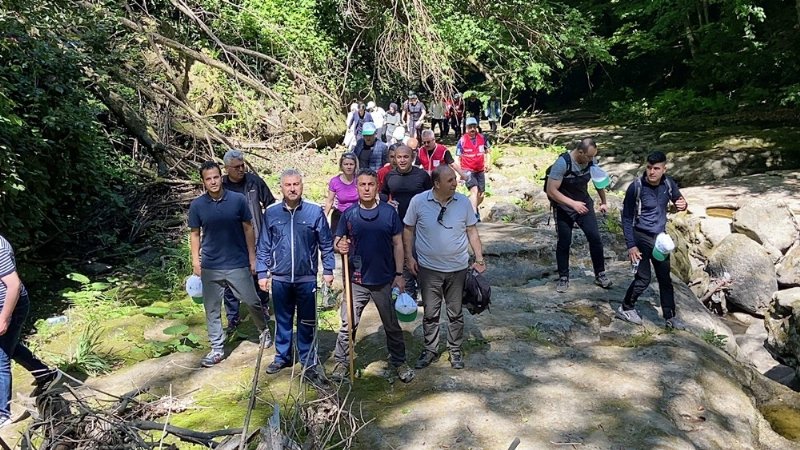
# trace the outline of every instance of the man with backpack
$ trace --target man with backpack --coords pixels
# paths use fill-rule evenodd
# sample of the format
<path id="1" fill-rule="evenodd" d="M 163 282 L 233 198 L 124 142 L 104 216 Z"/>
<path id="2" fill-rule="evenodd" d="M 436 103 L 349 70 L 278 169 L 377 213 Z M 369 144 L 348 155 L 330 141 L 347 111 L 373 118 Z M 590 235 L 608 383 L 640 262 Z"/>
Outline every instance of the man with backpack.
<path id="1" fill-rule="evenodd" d="M 414 91 L 410 91 L 408 95 L 408 100 L 403 105 L 403 120 L 407 126 L 407 134 L 411 137 L 415 137 L 419 140 L 422 140 L 421 133 L 427 112 L 424 104 L 418 100 L 418 96 Z"/>
<path id="2" fill-rule="evenodd" d="M 685 324 L 676 316 L 674 294 L 674 290 L 670 276 L 670 260 L 668 254 L 663 261 L 653 257 L 653 251 L 657 235 L 665 232 L 667 219 L 667 209 L 669 202 L 673 202 L 679 211 L 686 211 L 687 203 L 674 180 L 666 174 L 666 155 L 662 152 L 656 151 L 648 155 L 646 172 L 628 187 L 623 204 L 622 225 L 630 261 L 637 268 L 634 279 L 627 291 L 622 304 L 616 312 L 616 317 L 638 325 L 643 323 L 634 306 L 638 298 L 649 286 L 651 279 L 650 261 L 652 261 L 658 282 L 661 307 L 667 328 L 685 330 Z"/>
<path id="3" fill-rule="evenodd" d="M 466 196 L 455 192 L 458 185 L 456 172 L 448 165 L 439 165 L 432 173 L 433 188 L 413 197 L 403 220 L 405 225 L 403 236 L 407 266 L 418 278 L 424 308 L 423 325 L 425 349 L 417 361 L 415 368 L 421 369 L 438 360 L 439 323 L 442 304 L 446 307 L 448 322 L 448 333 L 447 337 L 451 368 L 464 369 L 462 351 L 464 319 L 462 305 L 463 291 L 469 263 L 468 244 L 472 249 L 476 258 L 471 267 L 482 274 L 486 267 L 482 252 L 482 246 L 476 225 L 477 219 Z"/>
<path id="4" fill-rule="evenodd" d="M 597 147 L 593 139 L 586 138 L 578 142 L 573 151 L 562 153 L 550 168 L 545 183 L 547 194 L 553 204 L 558 239 L 556 250 L 556 257 L 559 276 L 556 291 L 562 293 L 569 289 L 569 256 L 573 227 L 576 223 L 583 231 L 589 243 L 590 254 L 595 275 L 595 284 L 607 290 L 614 283 L 605 275 L 603 248 L 592 199 L 588 192 L 588 184 L 591 178 L 590 169 L 597 154 Z M 606 195 L 604 189 L 596 189 L 601 202 L 599 208 L 604 215 L 607 211 Z"/>

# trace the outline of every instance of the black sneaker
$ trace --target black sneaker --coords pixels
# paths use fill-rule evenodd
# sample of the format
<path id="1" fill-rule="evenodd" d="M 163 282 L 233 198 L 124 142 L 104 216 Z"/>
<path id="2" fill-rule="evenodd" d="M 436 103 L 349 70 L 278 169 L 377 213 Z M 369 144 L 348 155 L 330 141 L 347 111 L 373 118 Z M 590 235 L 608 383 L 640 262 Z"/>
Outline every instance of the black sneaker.
<path id="1" fill-rule="evenodd" d="M 233 320 L 229 321 L 227 326 L 225 329 L 226 334 L 230 336 L 234 334 L 240 324 L 240 319 L 235 319 L 237 320 Z"/>
<path id="2" fill-rule="evenodd" d="M 201 361 L 201 366 L 205 368 L 209 368 L 219 363 L 225 359 L 225 355 L 223 351 L 211 350 Z"/>
<path id="3" fill-rule="evenodd" d="M 433 352 L 425 350 L 420 356 L 415 365 L 415 369 L 422 369 L 428 366 L 432 363 L 438 361 L 439 355 Z"/>
<path id="4" fill-rule="evenodd" d="M 36 377 L 34 382 L 35 386 L 34 390 L 31 393 L 31 397 L 37 397 L 57 386 L 61 383 L 63 373 L 57 369 L 52 369 L 40 377 Z"/>
<path id="5" fill-rule="evenodd" d="M 266 371 L 267 374 L 274 374 L 285 368 L 289 367 L 292 364 L 284 362 L 283 362 L 276 360 L 275 359 L 272 363 L 267 366 Z"/>
<path id="6" fill-rule="evenodd" d="M 613 284 L 613 282 L 609 279 L 605 273 L 606 272 L 601 272 L 596 276 L 595 280 L 595 284 L 600 287 L 605 289 L 609 289 Z"/>
<path id="7" fill-rule="evenodd" d="M 455 369 L 462 369 L 465 367 L 462 354 L 459 352 L 451 352 L 450 355 L 450 363 L 452 368 Z"/>

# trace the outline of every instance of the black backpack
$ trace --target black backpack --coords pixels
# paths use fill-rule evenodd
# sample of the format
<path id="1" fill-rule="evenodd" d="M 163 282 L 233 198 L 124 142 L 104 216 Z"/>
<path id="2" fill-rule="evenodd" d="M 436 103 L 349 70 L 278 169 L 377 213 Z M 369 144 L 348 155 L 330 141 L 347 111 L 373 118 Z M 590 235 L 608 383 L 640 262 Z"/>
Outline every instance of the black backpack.
<path id="1" fill-rule="evenodd" d="M 564 159 L 566 163 L 567 169 L 566 167 L 565 177 L 570 176 L 580 176 L 586 173 L 591 167 L 594 163 L 594 161 L 590 161 L 586 168 L 578 172 L 573 172 L 572 167 L 572 159 L 569 152 L 564 152 L 558 157 Z M 543 190 L 547 195 L 547 185 L 550 174 L 554 164 L 551 164 L 546 170 L 543 179 Z M 557 204 L 548 194 L 548 198 L 550 201 L 551 208 L 555 208 Z"/>
<path id="2" fill-rule="evenodd" d="M 476 315 L 488 309 L 491 303 L 491 287 L 487 279 L 475 269 L 469 269 L 465 281 L 462 300 L 462 304 L 472 315 Z"/>

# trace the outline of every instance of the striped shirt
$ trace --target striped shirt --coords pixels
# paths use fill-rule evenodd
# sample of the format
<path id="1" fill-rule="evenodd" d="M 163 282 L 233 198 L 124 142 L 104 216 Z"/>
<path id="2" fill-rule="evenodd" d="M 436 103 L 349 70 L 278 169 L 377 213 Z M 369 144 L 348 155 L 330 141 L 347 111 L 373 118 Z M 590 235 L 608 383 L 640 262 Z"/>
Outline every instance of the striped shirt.
<path id="1" fill-rule="evenodd" d="M 0 278 L 4 277 L 16 271 L 16 266 L 13 248 L 9 242 L 4 237 L 0 235 Z M 5 283 L 0 280 L 0 305 L 4 304 L 5 302 L 7 291 L 7 287 Z M 20 284 L 20 296 L 28 295 L 24 285 Z"/>

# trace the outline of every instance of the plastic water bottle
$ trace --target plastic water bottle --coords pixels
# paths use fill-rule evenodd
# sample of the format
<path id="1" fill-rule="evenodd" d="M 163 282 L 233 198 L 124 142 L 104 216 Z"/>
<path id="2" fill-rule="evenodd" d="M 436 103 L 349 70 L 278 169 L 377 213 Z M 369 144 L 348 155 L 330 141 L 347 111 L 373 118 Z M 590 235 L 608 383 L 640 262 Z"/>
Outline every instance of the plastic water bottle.
<path id="1" fill-rule="evenodd" d="M 637 273 L 640 262 L 641 261 L 631 262 L 631 273 L 635 275 Z"/>
<path id="2" fill-rule="evenodd" d="M 63 324 L 67 323 L 69 319 L 66 315 L 61 315 L 59 316 L 51 317 L 45 320 L 48 325 L 56 325 Z"/>
<path id="3" fill-rule="evenodd" d="M 392 290 L 391 293 L 391 297 L 393 301 L 397 299 L 400 294 L 400 290 L 399 288 L 395 286 Z"/>

